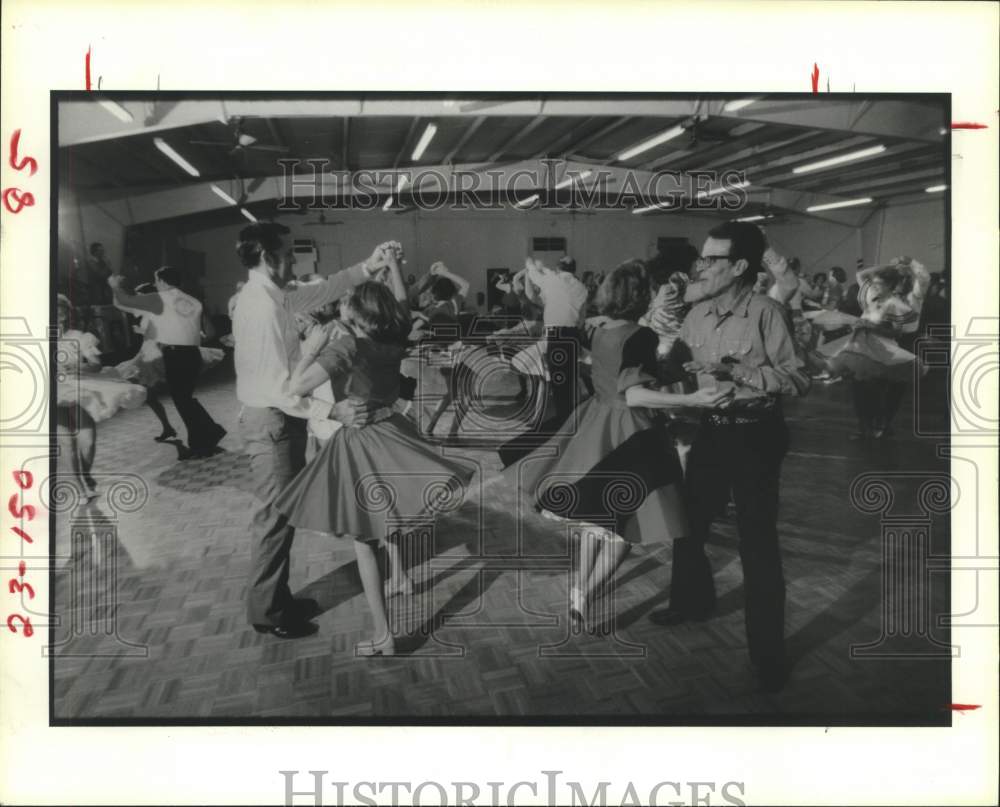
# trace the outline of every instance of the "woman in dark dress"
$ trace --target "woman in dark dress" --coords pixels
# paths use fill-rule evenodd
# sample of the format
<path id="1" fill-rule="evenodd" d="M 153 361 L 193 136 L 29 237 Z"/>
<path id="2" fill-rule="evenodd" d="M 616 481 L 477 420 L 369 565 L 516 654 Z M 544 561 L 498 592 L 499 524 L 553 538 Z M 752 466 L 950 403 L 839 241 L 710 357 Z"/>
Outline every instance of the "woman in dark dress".
<path id="1" fill-rule="evenodd" d="M 336 400 L 351 399 L 373 402 L 380 407 L 369 425 L 358 428 L 345 426 L 337 430 L 322 449 L 279 496 L 274 506 L 296 527 L 353 538 L 361 580 L 374 622 L 374 637 L 356 646 L 358 656 L 393 655 L 395 648 L 385 611 L 384 582 L 374 549 L 380 541 L 405 540 L 417 528 L 459 505 L 475 469 L 454 459 L 442 457 L 437 449 L 422 440 L 412 422 L 391 409 L 399 394 L 400 367 L 410 327 L 403 282 L 396 262 L 389 263 L 393 290 L 374 280 L 357 286 L 341 303 L 342 328 L 333 334 L 318 327 L 303 342 L 302 357 L 292 375 L 289 386 L 294 394 L 305 395 L 329 379 Z"/>
<path id="2" fill-rule="evenodd" d="M 724 403 L 730 393 L 704 389 L 688 394 L 656 390 L 657 333 L 636 323 L 649 309 L 651 291 L 644 263 L 633 259 L 618 267 L 602 283 L 596 298 L 601 322 L 588 323 L 584 339 L 591 352 L 594 395 L 582 403 L 549 441 L 504 471 L 514 476 L 520 489 L 533 498 L 545 515 L 598 524 L 581 532 L 579 566 L 570 590 L 570 616 L 575 622 L 585 622 L 588 600 L 599 591 L 625 557 L 631 544 L 666 541 L 688 536 L 680 486 L 682 475 L 676 451 L 654 410 L 678 407 L 713 407 Z M 601 461 L 624 446 L 635 473 L 602 478 Z"/>

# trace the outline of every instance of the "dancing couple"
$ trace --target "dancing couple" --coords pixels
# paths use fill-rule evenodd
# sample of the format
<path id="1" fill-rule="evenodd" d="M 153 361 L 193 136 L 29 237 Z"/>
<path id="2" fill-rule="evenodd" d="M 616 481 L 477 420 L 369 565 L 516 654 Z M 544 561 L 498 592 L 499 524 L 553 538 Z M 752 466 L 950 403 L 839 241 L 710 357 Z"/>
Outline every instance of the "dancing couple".
<path id="1" fill-rule="evenodd" d="M 673 542 L 669 607 L 650 615 L 655 624 L 670 626 L 711 617 L 715 606 L 714 582 L 705 547 L 713 521 L 733 495 L 746 593 L 746 628 L 750 656 L 763 690 L 778 691 L 788 678 L 784 647 L 784 586 L 777 532 L 780 467 L 789 442 L 780 402 L 783 395 L 803 395 L 810 385 L 781 304 L 754 291 L 767 243 L 761 230 L 747 223 L 731 222 L 712 229 L 696 265 L 696 275 L 685 291 L 685 300 L 693 304 L 671 349 L 674 361 L 697 379 L 698 392 L 686 394 L 657 389 L 657 333 L 636 323 L 648 307 L 651 292 L 643 264 L 630 260 L 607 275 L 595 299 L 604 319 L 586 328 L 593 359 L 594 397 L 585 402 L 549 442 L 507 469 L 525 495 L 554 516 L 584 523 L 578 562 L 571 584 L 570 607 L 573 620 L 586 623 L 591 600 L 599 594 L 633 543 Z M 699 423 L 684 474 L 660 411 L 679 408 L 700 411 Z M 614 488 L 624 482 L 632 489 L 623 506 Z"/>
<path id="2" fill-rule="evenodd" d="M 433 517 L 435 500 L 427 491 L 447 489 L 459 496 L 475 470 L 454 460 L 445 459 L 421 439 L 414 425 L 392 409 L 399 392 L 399 371 L 411 325 L 400 269 L 401 246 L 393 241 L 380 244 L 366 261 L 318 282 L 289 285 L 293 274 L 283 239 L 290 232 L 285 226 L 263 223 L 242 229 L 236 250 L 249 275 L 235 307 L 233 325 L 240 430 L 250 457 L 258 506 L 251 519 L 251 566 L 247 604 L 248 620 L 257 631 L 286 639 L 315 633 L 315 603 L 294 599 L 288 586 L 290 551 L 296 527 L 353 539 L 361 580 L 374 622 L 373 637 L 355 647 L 358 656 L 392 655 L 396 649 L 386 618 L 382 572 L 376 559 L 375 545 L 386 541 L 395 575 L 402 572 L 393 545 L 409 537 L 416 525 Z M 294 313 L 311 311 L 341 298 L 341 324 L 336 330 L 318 327 L 300 343 Z M 306 418 L 331 418 L 342 424 L 306 465 Z M 329 380 L 337 402 L 331 405 L 307 395 Z"/>

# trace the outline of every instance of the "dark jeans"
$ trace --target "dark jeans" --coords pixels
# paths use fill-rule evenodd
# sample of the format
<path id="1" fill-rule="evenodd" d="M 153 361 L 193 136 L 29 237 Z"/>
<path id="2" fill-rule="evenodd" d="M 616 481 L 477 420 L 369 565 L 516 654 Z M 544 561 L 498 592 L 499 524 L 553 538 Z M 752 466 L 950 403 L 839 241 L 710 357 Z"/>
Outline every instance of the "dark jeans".
<path id="1" fill-rule="evenodd" d="M 247 616 L 250 624 L 267 625 L 280 625 L 295 618 L 290 612 L 294 600 L 288 585 L 291 546 L 294 538 L 294 530 L 285 516 L 273 509 L 272 504 L 279 493 L 305 465 L 306 421 L 292 417 L 277 409 L 244 407 L 239 418 L 240 433 L 250 459 L 253 483 L 257 506 L 251 517 L 251 560 L 247 599 Z"/>
<path id="2" fill-rule="evenodd" d="M 725 508 L 731 491 L 735 503 L 740 555 L 744 574 L 746 631 L 751 660 L 758 665 L 781 661 L 784 656 L 784 614 L 785 588 L 777 532 L 780 466 L 788 447 L 788 431 L 781 417 L 776 416 L 754 423 L 714 425 L 709 417 L 696 436 L 689 455 L 686 476 L 688 513 L 692 537 L 676 544 L 672 572 L 671 605 L 679 610 L 698 612 L 714 605 L 714 587 L 710 566 L 704 550 L 712 521 Z"/>
<path id="3" fill-rule="evenodd" d="M 187 429 L 188 445 L 193 452 L 213 448 L 225 434 L 224 429 L 217 424 L 194 397 L 194 391 L 202 364 L 201 354 L 198 347 L 162 345 L 162 349 L 166 382 L 175 406 Z"/>

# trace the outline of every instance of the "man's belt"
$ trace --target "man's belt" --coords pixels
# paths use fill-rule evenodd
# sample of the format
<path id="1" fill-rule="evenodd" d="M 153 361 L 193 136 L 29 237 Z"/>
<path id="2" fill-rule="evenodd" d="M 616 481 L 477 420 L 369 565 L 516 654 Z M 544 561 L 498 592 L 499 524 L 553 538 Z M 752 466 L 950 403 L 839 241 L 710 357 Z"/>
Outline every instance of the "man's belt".
<path id="1" fill-rule="evenodd" d="M 771 409 L 769 410 L 763 410 L 758 413 L 734 413 L 730 414 L 712 413 L 706 415 L 703 422 L 708 425 L 717 426 L 746 425 L 754 425 L 775 420 L 776 413 L 775 410 Z"/>

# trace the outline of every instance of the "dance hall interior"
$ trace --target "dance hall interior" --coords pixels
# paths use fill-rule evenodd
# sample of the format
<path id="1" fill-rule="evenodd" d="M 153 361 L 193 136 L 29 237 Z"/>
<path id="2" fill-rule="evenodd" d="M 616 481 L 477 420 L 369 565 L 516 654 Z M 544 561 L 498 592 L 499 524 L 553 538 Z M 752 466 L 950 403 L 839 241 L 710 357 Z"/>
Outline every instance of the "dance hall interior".
<path id="1" fill-rule="evenodd" d="M 51 720 L 58 723 L 481 723 L 939 725 L 950 722 L 950 323 L 948 99 L 944 96 L 455 94 L 369 95 L 62 94 L 53 99 L 57 200 L 52 213 L 51 289 L 54 450 L 46 503 L 52 528 Z"/>

